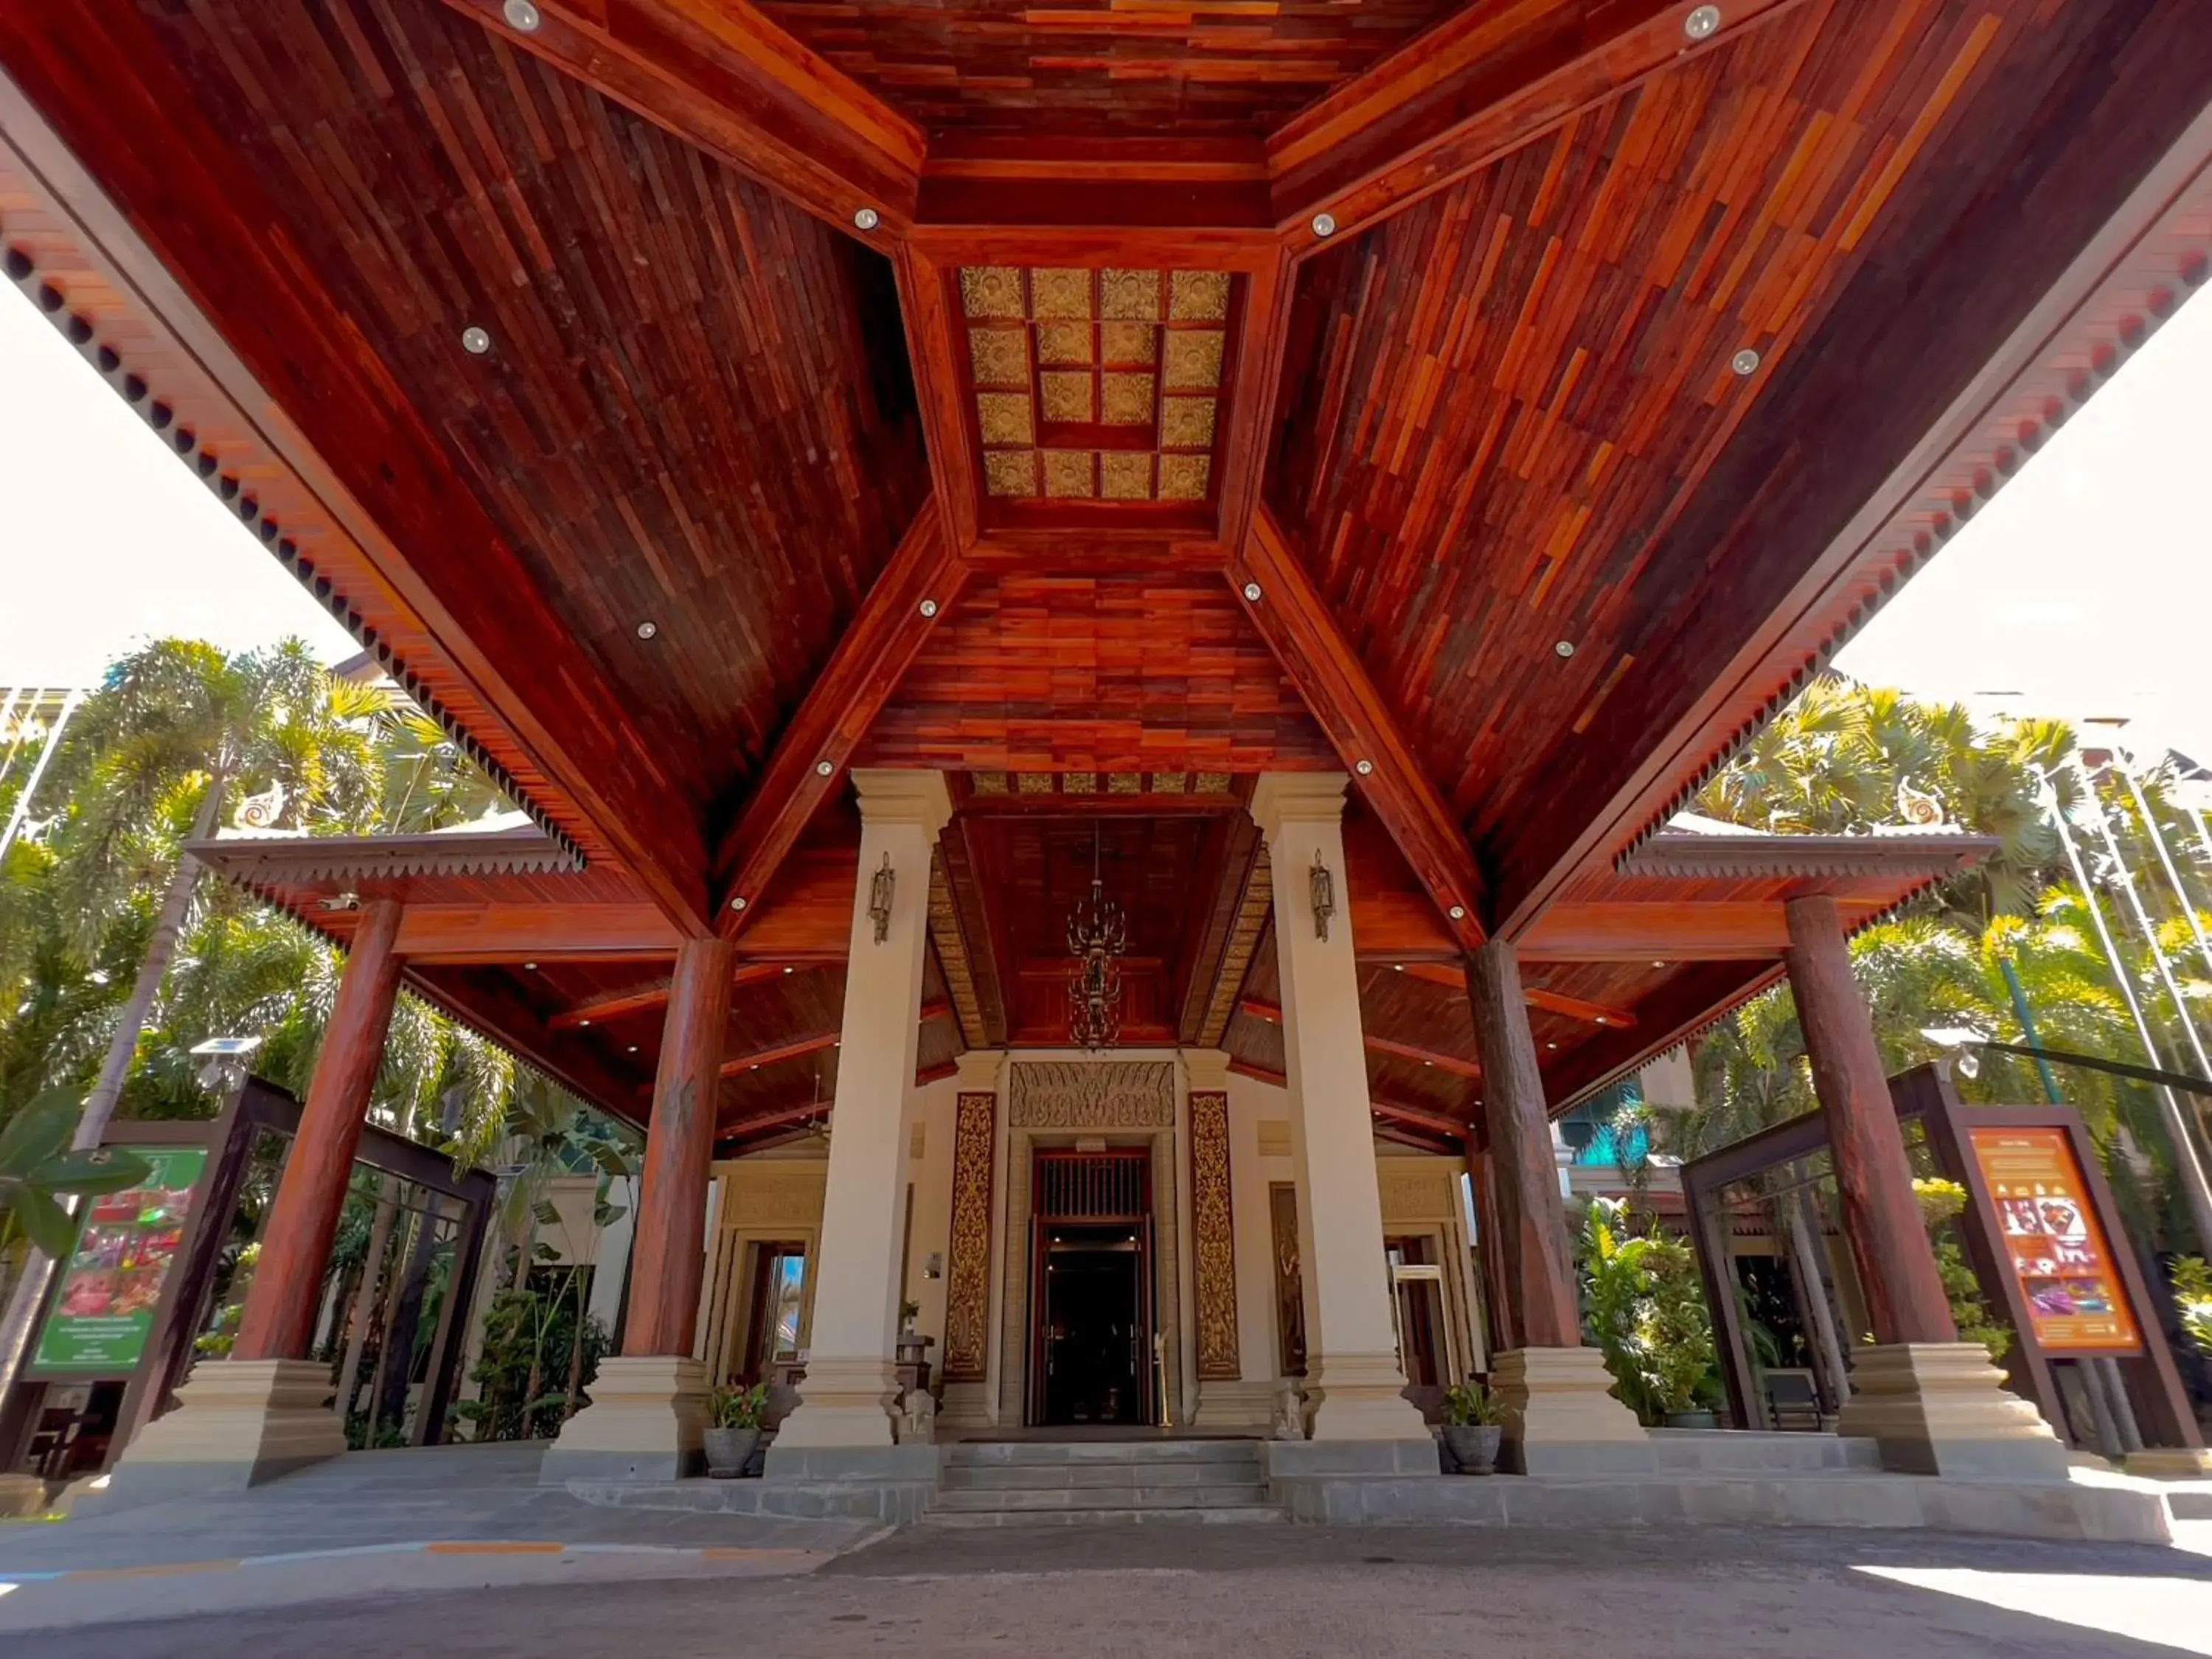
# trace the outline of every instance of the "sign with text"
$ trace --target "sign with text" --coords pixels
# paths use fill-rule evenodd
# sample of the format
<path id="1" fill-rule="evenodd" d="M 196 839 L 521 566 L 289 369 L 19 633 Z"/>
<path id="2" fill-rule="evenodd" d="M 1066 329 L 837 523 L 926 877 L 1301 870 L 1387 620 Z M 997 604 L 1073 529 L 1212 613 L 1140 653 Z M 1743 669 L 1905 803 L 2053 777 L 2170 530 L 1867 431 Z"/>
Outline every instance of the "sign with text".
<path id="1" fill-rule="evenodd" d="M 141 1187 L 86 1200 L 76 1248 L 66 1265 L 58 1295 L 47 1315 L 29 1369 L 33 1371 L 130 1373 L 145 1350 L 165 1285 L 179 1254 L 187 1220 L 208 1161 L 204 1148 L 124 1148 L 148 1164 L 150 1174 Z"/>
<path id="2" fill-rule="evenodd" d="M 2069 1134 L 2060 1127 L 1977 1128 L 1967 1131 L 1972 1151 L 1996 1209 L 2008 1265 L 2021 1290 L 2038 1345 L 2051 1357 L 2139 1352 L 2141 1336 Z"/>

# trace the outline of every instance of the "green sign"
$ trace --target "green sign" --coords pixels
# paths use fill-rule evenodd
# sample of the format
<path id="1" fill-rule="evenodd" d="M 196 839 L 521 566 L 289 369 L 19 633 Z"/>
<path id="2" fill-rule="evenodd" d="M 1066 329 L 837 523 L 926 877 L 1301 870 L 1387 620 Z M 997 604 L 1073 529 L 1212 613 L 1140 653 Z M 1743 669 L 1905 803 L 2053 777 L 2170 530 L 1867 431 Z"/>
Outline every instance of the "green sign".
<path id="1" fill-rule="evenodd" d="M 202 1148 L 125 1148 L 148 1164 L 151 1173 L 140 1187 L 88 1200 L 75 1245 L 29 1367 L 33 1371 L 127 1373 L 134 1370 L 144 1352 L 164 1286 L 179 1254 L 187 1219 L 208 1160 Z"/>

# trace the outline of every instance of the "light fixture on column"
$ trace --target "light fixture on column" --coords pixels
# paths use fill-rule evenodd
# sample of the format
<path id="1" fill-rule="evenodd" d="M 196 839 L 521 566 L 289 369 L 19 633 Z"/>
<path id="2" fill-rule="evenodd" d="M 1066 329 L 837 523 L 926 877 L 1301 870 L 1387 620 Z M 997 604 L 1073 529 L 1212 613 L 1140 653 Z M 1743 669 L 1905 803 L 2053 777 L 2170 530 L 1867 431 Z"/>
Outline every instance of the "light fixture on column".
<path id="1" fill-rule="evenodd" d="M 1094 829 L 1094 871 L 1087 903 L 1079 903 L 1070 916 L 1067 933 L 1068 950 L 1075 963 L 1068 988 L 1071 1042 L 1089 1051 L 1109 1047 L 1118 1041 L 1122 985 L 1119 961 L 1127 951 L 1127 923 L 1119 905 L 1103 896 L 1099 831 Z"/>
<path id="2" fill-rule="evenodd" d="M 887 941 L 896 885 L 896 875 L 891 865 L 890 854 L 886 851 L 880 867 L 872 878 L 869 909 L 874 926 L 874 941 L 879 945 Z"/>
<path id="3" fill-rule="evenodd" d="M 1324 942 L 1328 939 L 1328 923 L 1334 912 L 1333 874 L 1316 852 L 1310 872 L 1310 892 L 1316 938 Z"/>

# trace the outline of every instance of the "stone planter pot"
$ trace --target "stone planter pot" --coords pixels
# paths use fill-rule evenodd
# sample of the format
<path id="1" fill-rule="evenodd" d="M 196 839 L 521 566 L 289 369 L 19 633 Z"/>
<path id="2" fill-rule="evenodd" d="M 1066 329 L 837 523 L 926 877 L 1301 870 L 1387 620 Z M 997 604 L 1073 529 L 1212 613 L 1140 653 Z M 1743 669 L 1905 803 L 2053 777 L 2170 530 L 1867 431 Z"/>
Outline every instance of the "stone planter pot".
<path id="1" fill-rule="evenodd" d="M 1717 1427 L 1716 1413 L 1709 1410 L 1693 1410 L 1686 1412 L 1668 1413 L 1664 1415 L 1664 1426 L 1671 1429 L 1710 1430 Z"/>
<path id="2" fill-rule="evenodd" d="M 710 1477 L 732 1480 L 739 1476 L 756 1449 L 763 1431 L 757 1428 L 708 1428 L 703 1433 L 703 1445 Z"/>
<path id="3" fill-rule="evenodd" d="M 1485 1474 L 1494 1473 L 1501 1443 L 1502 1428 L 1497 1425 L 1445 1425 L 1441 1431 L 1444 1443 L 1462 1474 Z"/>

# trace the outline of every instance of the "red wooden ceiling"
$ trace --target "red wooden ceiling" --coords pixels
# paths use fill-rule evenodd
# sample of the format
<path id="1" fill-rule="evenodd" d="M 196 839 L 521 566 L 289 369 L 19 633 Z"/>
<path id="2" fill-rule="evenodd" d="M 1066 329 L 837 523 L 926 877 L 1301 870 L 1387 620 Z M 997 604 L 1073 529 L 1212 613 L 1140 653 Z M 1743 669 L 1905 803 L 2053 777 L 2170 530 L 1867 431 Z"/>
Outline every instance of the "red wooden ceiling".
<path id="1" fill-rule="evenodd" d="M 1455 8 L 1449 0 L 1186 0 L 1167 5 L 1116 0 L 1067 0 L 1049 9 L 1011 3 L 812 3 L 809 0 L 763 0 L 761 9 L 786 29 L 932 131 L 981 129 L 1022 135 L 1259 135 Z"/>

